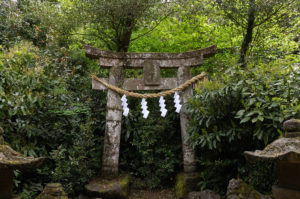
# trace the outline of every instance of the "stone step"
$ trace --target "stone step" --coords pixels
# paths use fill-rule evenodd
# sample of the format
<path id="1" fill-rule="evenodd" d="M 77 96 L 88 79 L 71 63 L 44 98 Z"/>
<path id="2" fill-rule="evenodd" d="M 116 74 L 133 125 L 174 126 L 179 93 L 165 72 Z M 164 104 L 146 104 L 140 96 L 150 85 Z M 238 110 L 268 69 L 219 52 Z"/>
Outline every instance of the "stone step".
<path id="1" fill-rule="evenodd" d="M 107 199 L 127 199 L 129 195 L 130 177 L 129 175 L 124 175 L 126 176 L 121 176 L 117 178 L 111 179 L 97 178 L 93 180 L 88 184 L 85 186 L 85 190 L 87 197 L 94 199 L 98 198 Z"/>

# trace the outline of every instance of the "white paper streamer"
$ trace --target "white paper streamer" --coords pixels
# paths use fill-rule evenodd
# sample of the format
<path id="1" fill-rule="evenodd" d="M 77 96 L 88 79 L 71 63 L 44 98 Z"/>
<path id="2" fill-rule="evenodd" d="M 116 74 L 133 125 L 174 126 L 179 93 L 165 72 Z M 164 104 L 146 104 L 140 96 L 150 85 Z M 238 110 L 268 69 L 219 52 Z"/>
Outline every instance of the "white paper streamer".
<path id="1" fill-rule="evenodd" d="M 159 100 L 160 112 L 161 110 L 161 116 L 164 117 L 166 116 L 167 110 L 165 107 L 166 107 L 164 98 L 162 95 Z"/>
<path id="2" fill-rule="evenodd" d="M 148 117 L 149 113 L 150 112 L 146 109 L 148 109 L 146 100 L 144 99 L 146 98 L 143 98 L 141 104 L 142 108 L 143 118 L 147 119 L 146 118 Z"/>
<path id="3" fill-rule="evenodd" d="M 121 102 L 123 109 L 123 114 L 126 118 L 128 116 L 129 112 L 129 110 L 127 100 L 126 95 L 123 95 L 121 99 L 122 103 Z"/>
<path id="4" fill-rule="evenodd" d="M 179 97 L 178 92 L 175 92 L 174 97 L 174 101 L 177 114 L 178 113 L 179 113 L 182 107 L 182 105 L 180 103 L 180 95 Z"/>

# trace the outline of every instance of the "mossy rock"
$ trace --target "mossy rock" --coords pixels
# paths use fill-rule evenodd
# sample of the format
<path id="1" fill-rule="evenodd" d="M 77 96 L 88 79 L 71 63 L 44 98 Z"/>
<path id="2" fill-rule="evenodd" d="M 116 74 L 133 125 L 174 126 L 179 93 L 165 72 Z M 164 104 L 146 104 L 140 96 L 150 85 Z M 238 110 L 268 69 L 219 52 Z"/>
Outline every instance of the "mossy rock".
<path id="1" fill-rule="evenodd" d="M 260 193 L 257 191 L 251 186 L 247 184 L 240 179 L 233 179 L 231 180 L 230 181 L 227 190 L 227 199 L 271 199 L 271 197 L 269 196 L 265 196 Z"/>
<path id="2" fill-rule="evenodd" d="M 176 179 L 175 192 L 176 196 L 180 199 L 186 198 L 189 192 L 191 192 L 197 190 L 197 185 L 201 180 L 201 178 L 200 173 L 178 173 Z"/>
<path id="3" fill-rule="evenodd" d="M 60 183 L 51 183 L 46 185 L 43 191 L 37 198 L 38 199 L 68 199 L 68 197 L 66 193 L 64 192 L 63 187 Z"/>
<path id="4" fill-rule="evenodd" d="M 88 184 L 85 187 L 86 195 L 90 197 L 97 197 L 105 199 L 127 199 L 129 195 L 130 187 L 130 175 L 125 175 L 117 178 L 111 179 L 109 179 L 97 178 L 93 180 Z"/>

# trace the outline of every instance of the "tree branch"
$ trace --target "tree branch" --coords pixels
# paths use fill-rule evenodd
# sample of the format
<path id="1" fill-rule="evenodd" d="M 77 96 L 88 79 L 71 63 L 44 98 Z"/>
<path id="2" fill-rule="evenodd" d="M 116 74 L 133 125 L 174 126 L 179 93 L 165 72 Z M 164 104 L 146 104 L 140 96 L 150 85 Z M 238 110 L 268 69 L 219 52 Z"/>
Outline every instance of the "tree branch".
<path id="1" fill-rule="evenodd" d="M 263 24 L 269 20 L 270 20 L 272 16 L 275 16 L 283 7 L 284 9 L 284 3 L 280 6 L 278 6 L 280 7 L 269 15 L 265 17 L 267 18 L 264 19 L 259 23 L 254 26 L 257 27 Z M 293 1 L 290 1 L 286 7 L 287 7 L 293 3 L 294 1 L 295 3 L 295 0 L 291 0 Z"/>
<path id="2" fill-rule="evenodd" d="M 174 13 L 172 12 L 168 13 L 170 14 L 165 15 L 162 19 L 161 17 L 161 21 L 160 19 L 159 22 L 149 30 L 144 33 L 141 34 L 134 38 L 130 40 L 132 42 L 148 34 L 158 27 L 161 23 L 163 21 L 168 17 L 172 14 L 171 13 Z"/>
<path id="3" fill-rule="evenodd" d="M 105 43 L 105 44 L 108 48 L 110 50 L 114 50 L 110 47 L 112 46 L 108 43 L 110 42 L 101 37 L 97 35 L 84 33 L 70 33 L 70 35 L 76 35 L 89 36 L 96 37 Z"/>

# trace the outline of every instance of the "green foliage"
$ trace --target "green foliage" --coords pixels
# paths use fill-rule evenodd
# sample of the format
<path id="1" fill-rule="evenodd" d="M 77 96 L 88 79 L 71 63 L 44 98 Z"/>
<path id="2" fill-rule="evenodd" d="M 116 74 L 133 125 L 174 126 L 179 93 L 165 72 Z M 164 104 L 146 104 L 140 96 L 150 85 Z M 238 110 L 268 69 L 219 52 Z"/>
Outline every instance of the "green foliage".
<path id="1" fill-rule="evenodd" d="M 250 173 L 248 178 L 249 182 L 250 183 L 254 186 L 253 187 L 261 193 L 265 193 L 267 194 L 272 192 L 272 185 L 277 184 L 277 179 L 276 164 L 271 162 L 264 162 L 260 161 L 255 163 L 249 164 Z"/>
<path id="2" fill-rule="evenodd" d="M 244 35 L 241 27 L 222 16 L 223 12 L 212 5 L 210 1 L 172 1 L 172 4 L 159 1 L 132 0 L 120 1 L 57 0 L 45 1 L 21 0 L 13 4 L 9 1 L 0 1 L 0 124 L 5 130 L 5 140 L 16 150 L 26 155 L 41 156 L 47 158 L 41 168 L 30 171 L 16 171 L 14 183 L 17 191 L 25 199 L 34 198 L 42 189 L 45 184 L 51 181 L 61 182 L 70 195 L 74 196 L 81 192 L 84 184 L 100 171 L 105 123 L 106 93 L 91 91 L 89 72 L 104 76 L 108 73 L 99 70 L 97 63 L 86 58 L 82 50 L 81 41 L 103 48 L 109 48 L 116 50 L 129 47 L 129 51 L 160 52 L 181 52 L 217 44 L 219 50 L 215 56 L 205 60 L 203 67 L 192 70 L 195 75 L 204 70 L 213 76 L 212 81 L 204 83 L 190 103 L 190 111 L 192 118 L 190 132 L 191 140 L 198 153 L 198 164 L 203 180 L 198 184 L 201 189 L 210 188 L 224 194 L 229 179 L 240 175 L 262 191 L 268 191 L 274 179 L 258 165 L 249 176 L 245 160 L 241 154 L 246 150 L 260 149 L 280 135 L 282 122 L 291 117 L 299 117 L 299 60 L 293 55 L 299 46 L 293 39 L 297 34 L 300 19 L 293 15 L 294 10 L 281 18 L 272 17 L 269 22 L 257 27 L 254 40 L 249 53 L 252 66 L 245 70 L 231 68 L 237 63 L 237 54 Z M 178 115 L 171 108 L 173 103 L 171 98 L 167 98 L 168 113 L 166 118 L 161 118 L 156 100 L 149 100 L 150 117 L 146 120 L 142 119 L 139 100 L 129 99 L 130 116 L 123 119 L 120 161 L 121 172 L 129 172 L 135 177 L 137 186 L 155 188 L 169 185 L 174 179 L 175 173 L 182 169 L 181 141 Z M 243 23 L 246 21 L 247 5 L 240 10 L 244 17 L 237 18 Z M 141 76 L 140 71 L 127 71 L 127 77 Z M 163 76 L 171 77 L 176 72 L 169 70 L 162 70 Z M 259 13 L 258 23 L 264 19 L 265 15 Z M 238 1 L 237 9 L 246 2 Z M 287 9 L 282 9 L 279 14 L 286 13 Z M 227 10 L 233 13 L 234 6 Z M 269 5 L 264 5 L 260 9 L 266 9 Z"/>
<path id="3" fill-rule="evenodd" d="M 182 157 L 181 152 L 180 128 L 178 115 L 173 110 L 169 110 L 166 118 L 161 118 L 158 105 L 156 100 L 147 100 L 149 108 L 151 112 L 147 120 L 143 119 L 141 115 L 140 105 L 140 100 L 134 99 L 129 99 L 129 106 L 131 109 L 130 116 L 123 120 L 123 127 L 121 145 L 121 157 L 120 164 L 123 171 L 128 172 L 136 178 L 135 186 L 142 188 L 159 188 L 169 184 L 169 183 L 174 181 L 175 175 L 179 168 Z M 166 103 L 170 108 L 172 105 L 172 98 L 166 98 Z"/>
<path id="4" fill-rule="evenodd" d="M 192 117 L 189 137 L 191 139 L 193 146 L 197 148 L 199 153 L 199 166 L 204 165 L 202 188 L 213 188 L 224 194 L 226 187 L 224 178 L 229 179 L 237 175 L 246 176 L 247 170 L 242 153 L 242 151 L 260 149 L 278 137 L 282 134 L 282 122 L 293 117 L 299 117 L 300 111 L 300 105 L 299 101 L 300 91 L 299 79 L 300 77 L 299 68 L 292 65 L 280 67 L 272 66 L 272 67 L 261 65 L 246 70 L 236 69 L 230 69 L 223 75 L 222 79 L 216 79 L 204 83 L 193 98 L 189 101 L 189 112 Z M 219 172 L 228 173 L 225 176 L 213 175 L 208 174 L 219 166 L 216 165 L 220 165 Z M 222 182 L 223 185 L 215 187 Z"/>
<path id="5" fill-rule="evenodd" d="M 103 127 L 105 100 L 100 100 L 99 95 L 91 94 L 89 77 L 86 71 L 87 69 L 93 71 L 93 64 L 85 58 L 83 54 L 69 52 L 64 49 L 55 52 L 38 50 L 28 43 L 22 43 L 10 49 L 10 52 L 1 53 L 0 78 L 1 83 L 0 88 L 0 115 L 1 119 L 0 126 L 4 126 L 5 134 L 5 140 L 15 149 L 25 155 L 36 156 L 42 156 L 46 158 L 45 163 L 41 168 L 30 172 L 21 172 L 17 177 L 16 183 L 18 191 L 22 190 L 24 197 L 32 198 L 31 194 L 37 193 L 40 189 L 28 195 L 29 188 L 33 192 L 37 183 L 41 187 L 46 183 L 52 181 L 62 182 L 70 195 L 82 190 L 83 186 L 98 169 L 101 163 L 99 159 L 102 148 L 102 136 L 94 132 L 103 132 Z"/>

